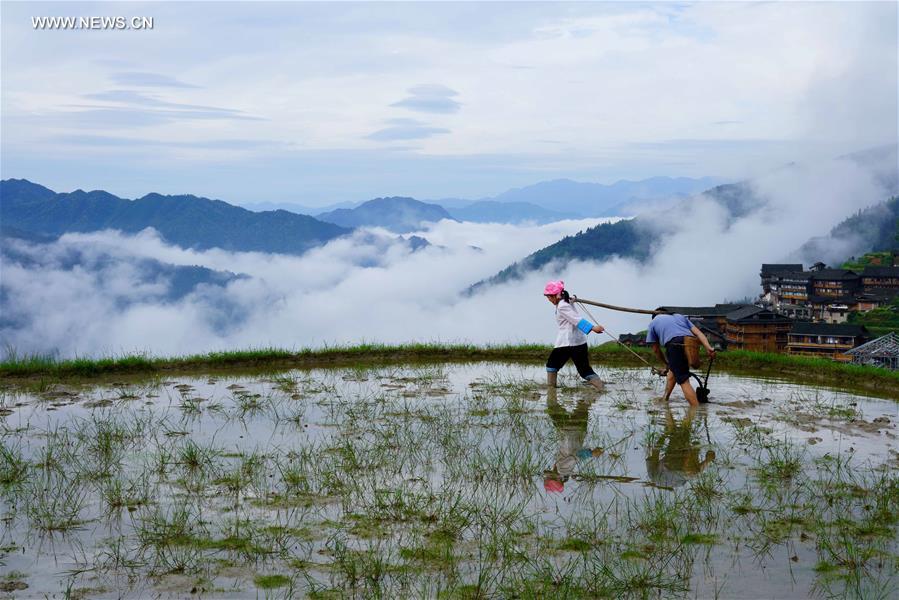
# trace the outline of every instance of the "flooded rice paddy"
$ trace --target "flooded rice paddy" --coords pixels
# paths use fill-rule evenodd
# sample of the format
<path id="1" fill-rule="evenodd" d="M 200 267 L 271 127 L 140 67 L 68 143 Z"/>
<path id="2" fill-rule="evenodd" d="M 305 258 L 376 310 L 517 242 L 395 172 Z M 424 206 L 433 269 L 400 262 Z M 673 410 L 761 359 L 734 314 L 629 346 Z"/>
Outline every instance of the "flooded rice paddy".
<path id="1" fill-rule="evenodd" d="M 273 597 L 431 597 L 452 598 L 509 597 L 890 598 L 899 590 L 899 456 L 896 402 L 814 388 L 714 374 L 710 384 L 713 404 L 690 410 L 677 392 L 669 406 L 658 402 L 663 383 L 642 370 L 601 369 L 608 391 L 600 395 L 568 373 L 555 393 L 544 388 L 542 367 L 481 363 L 402 368 L 294 371 L 256 377 L 172 377 L 139 384 L 113 383 L 91 386 L 35 385 L 29 390 L 4 390 L 0 401 L 0 597 Z"/>

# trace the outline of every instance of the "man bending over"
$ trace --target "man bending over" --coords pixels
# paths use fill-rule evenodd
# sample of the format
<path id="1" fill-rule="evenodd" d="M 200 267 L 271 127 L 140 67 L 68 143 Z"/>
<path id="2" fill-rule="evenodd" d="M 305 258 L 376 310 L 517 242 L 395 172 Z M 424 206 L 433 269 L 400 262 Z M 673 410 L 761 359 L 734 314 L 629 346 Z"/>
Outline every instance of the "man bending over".
<path id="1" fill-rule="evenodd" d="M 647 332 L 646 342 L 651 343 L 655 354 L 662 363 L 666 365 L 665 372 L 667 376 L 666 390 L 663 400 L 668 401 L 676 383 L 680 386 L 689 404 L 695 406 L 699 404 L 696 393 L 690 382 L 690 368 L 683 341 L 687 337 L 696 337 L 709 353 L 710 357 L 714 357 L 715 351 L 704 334 L 686 317 L 680 314 L 656 314 L 653 318 Z M 664 357 L 660 347 L 665 346 L 665 352 Z"/>

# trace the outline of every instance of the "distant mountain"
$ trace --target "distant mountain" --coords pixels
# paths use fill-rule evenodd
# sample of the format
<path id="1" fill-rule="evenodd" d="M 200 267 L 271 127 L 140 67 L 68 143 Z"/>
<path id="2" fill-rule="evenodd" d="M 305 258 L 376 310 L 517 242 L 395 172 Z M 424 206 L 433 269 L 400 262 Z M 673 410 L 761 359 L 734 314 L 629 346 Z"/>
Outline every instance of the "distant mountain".
<path id="1" fill-rule="evenodd" d="M 422 237 L 413 235 L 408 238 L 404 238 L 400 236 L 399 240 L 407 244 L 410 250 L 413 252 L 426 248 L 432 245 L 428 240 Z"/>
<path id="2" fill-rule="evenodd" d="M 588 259 L 601 260 L 616 256 L 644 261 L 650 254 L 651 246 L 656 238 L 651 232 L 643 229 L 636 218 L 612 223 L 605 223 L 578 233 L 573 236 L 567 236 L 558 242 L 544 248 L 507 267 L 489 279 L 478 282 L 469 288 L 468 293 L 476 293 L 483 288 L 522 278 L 527 273 L 541 268 L 550 262 L 557 261 L 567 262 L 576 259 Z"/>
<path id="3" fill-rule="evenodd" d="M 540 224 L 544 224 L 566 219 L 577 219 L 582 218 L 579 214 L 553 211 L 527 202 L 501 202 L 485 200 L 474 202 L 465 207 L 448 209 L 449 214 L 461 221 L 484 223 L 507 223 L 516 224 L 524 222 L 534 222 Z"/>
<path id="4" fill-rule="evenodd" d="M 622 180 L 610 185 L 561 179 L 541 182 L 521 188 L 514 188 L 493 197 L 470 199 L 448 197 L 437 200 L 417 200 L 405 197 L 380 198 L 364 203 L 344 202 L 316 209 L 298 204 L 265 202 L 254 204 L 243 203 L 244 208 L 255 211 L 280 209 L 299 214 L 315 215 L 318 219 L 345 227 L 378 226 L 400 233 L 417 230 L 422 222 L 451 218 L 463 221 L 486 223 L 490 222 L 516 224 L 527 222 L 543 224 L 565 219 L 610 216 L 632 216 L 646 210 L 658 210 L 721 183 L 722 179 L 711 177 L 694 179 L 686 178 L 654 177 L 638 181 Z M 444 209 L 446 214 L 438 212 L 438 208 Z"/>
<path id="5" fill-rule="evenodd" d="M 320 220 L 345 227 L 382 227 L 397 233 L 404 233 L 418 230 L 423 222 L 435 222 L 444 219 L 455 220 L 442 206 L 427 203 L 406 197 L 375 198 L 352 209 L 339 209 L 317 215 Z"/>
<path id="6" fill-rule="evenodd" d="M 599 225 L 565 238 L 530 255 L 504 269 L 489 279 L 478 282 L 468 289 L 469 294 L 477 292 L 485 287 L 519 279 L 529 272 L 537 270 L 554 261 L 564 264 L 572 260 L 589 260 L 602 261 L 614 257 L 630 258 L 641 262 L 646 261 L 652 254 L 654 245 L 666 231 L 664 212 L 661 217 L 651 221 L 646 217 L 638 217 Z M 745 183 L 720 185 L 704 193 L 728 211 L 730 223 L 761 207 L 764 203 L 754 195 L 749 185 Z"/>
<path id="7" fill-rule="evenodd" d="M 439 199 L 427 199 L 422 201 L 429 203 L 439 205 L 450 211 L 453 209 L 462 208 L 469 206 L 479 201 L 486 200 L 490 200 L 490 198 L 482 198 L 477 200 L 457 198 L 443 198 Z"/>
<path id="8" fill-rule="evenodd" d="M 635 213 L 621 214 L 619 207 L 638 200 L 649 200 L 691 196 L 723 183 L 720 178 L 706 177 L 697 179 L 687 178 L 655 177 L 638 181 L 622 180 L 610 185 L 560 179 L 542 182 L 521 188 L 514 188 L 488 200 L 499 202 L 522 202 L 536 205 L 554 211 L 578 214 L 585 217 L 621 216 L 629 216 Z"/>
<path id="9" fill-rule="evenodd" d="M 152 226 L 169 242 L 187 248 L 207 249 L 215 247 L 235 251 L 251 251 L 298 254 L 348 233 L 348 229 L 310 217 L 281 210 L 257 213 L 220 201 L 190 195 L 168 196 L 152 193 L 135 200 L 123 199 L 103 191 L 58 193 L 26 180 L 9 179 L 0 182 L 0 220 L 4 225 L 28 232 L 58 235 L 69 232 L 88 232 L 111 228 L 132 234 Z"/>
<path id="10" fill-rule="evenodd" d="M 888 252 L 899 248 L 899 197 L 893 197 L 884 202 L 860 211 L 835 226 L 827 236 L 812 238 L 800 247 L 790 258 L 810 264 L 820 261 L 830 264 L 840 264 L 850 257 L 872 252 Z"/>
<path id="11" fill-rule="evenodd" d="M 316 207 L 312 207 L 286 202 L 260 202 L 256 203 L 239 203 L 240 206 L 254 212 L 260 212 L 282 210 L 298 214 L 311 215 L 343 208 L 351 208 L 358 206 L 359 202 L 343 202 Z"/>

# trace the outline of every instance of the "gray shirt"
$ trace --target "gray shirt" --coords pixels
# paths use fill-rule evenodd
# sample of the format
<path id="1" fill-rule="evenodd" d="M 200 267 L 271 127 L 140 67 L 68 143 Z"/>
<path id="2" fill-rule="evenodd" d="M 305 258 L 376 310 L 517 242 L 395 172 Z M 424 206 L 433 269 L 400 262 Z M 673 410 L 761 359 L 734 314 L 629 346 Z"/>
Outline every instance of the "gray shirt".
<path id="1" fill-rule="evenodd" d="M 693 336 L 691 329 L 693 326 L 692 322 L 686 317 L 680 314 L 671 314 L 673 315 L 662 314 L 655 317 L 651 322 L 647 331 L 646 342 L 649 343 L 659 342 L 663 347 L 673 338 L 681 336 Z"/>

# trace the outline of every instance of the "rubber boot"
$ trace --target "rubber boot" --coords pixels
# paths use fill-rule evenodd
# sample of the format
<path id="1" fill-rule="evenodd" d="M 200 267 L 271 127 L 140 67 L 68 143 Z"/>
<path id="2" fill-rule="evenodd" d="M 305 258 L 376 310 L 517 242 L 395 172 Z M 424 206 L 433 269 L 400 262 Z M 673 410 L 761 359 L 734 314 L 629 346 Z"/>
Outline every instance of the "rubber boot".
<path id="1" fill-rule="evenodd" d="M 557 382 L 558 372 L 547 372 L 547 387 L 553 388 L 557 388 Z"/>

